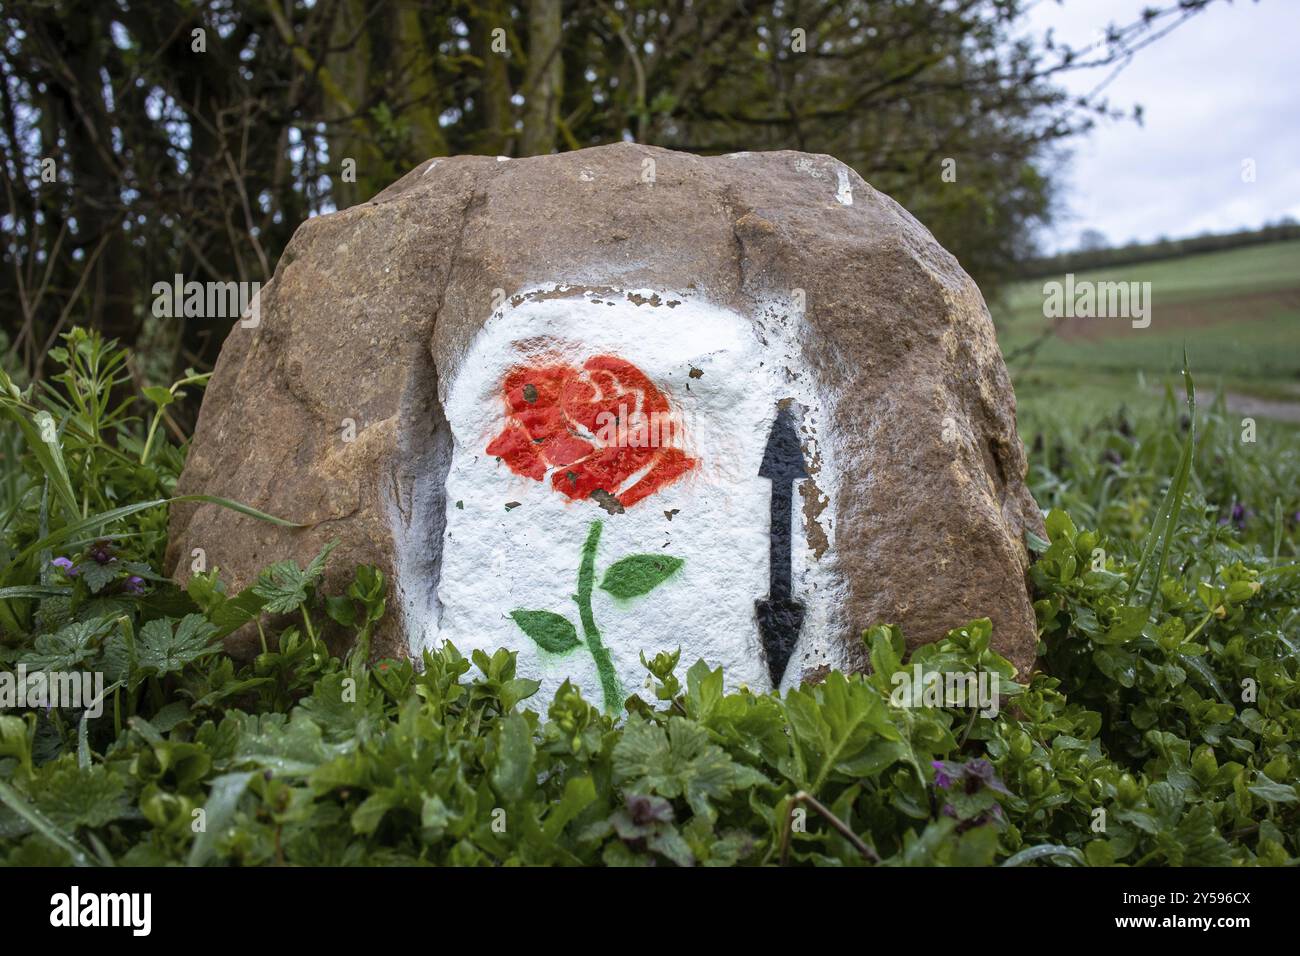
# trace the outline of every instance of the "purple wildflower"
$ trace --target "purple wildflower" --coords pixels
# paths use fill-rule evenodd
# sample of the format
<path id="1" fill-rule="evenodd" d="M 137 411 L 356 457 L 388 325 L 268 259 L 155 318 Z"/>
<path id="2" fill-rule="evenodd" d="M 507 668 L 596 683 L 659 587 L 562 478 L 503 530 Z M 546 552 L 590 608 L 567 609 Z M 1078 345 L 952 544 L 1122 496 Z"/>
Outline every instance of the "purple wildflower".
<path id="1" fill-rule="evenodd" d="M 976 794 L 993 776 L 993 768 L 988 762 L 981 759 L 976 759 L 968 762 L 964 769 L 964 786 L 966 794 Z"/>
<path id="2" fill-rule="evenodd" d="M 633 822 L 640 827 L 658 822 L 672 823 L 674 815 L 671 803 L 663 798 L 631 794 L 625 797 L 626 806 Z"/>
<path id="3" fill-rule="evenodd" d="M 966 767 L 966 772 L 970 781 L 976 781 L 980 785 L 1004 794 L 1011 795 L 1009 791 L 998 777 L 992 764 L 987 759 L 980 758 L 969 761 Z M 979 787 L 972 788 L 968 787 L 968 792 L 975 792 Z"/>
<path id="4" fill-rule="evenodd" d="M 107 541 L 102 540 L 97 542 L 88 549 L 87 553 L 97 563 L 102 565 L 110 563 L 116 560 L 112 553 L 113 549 L 111 543 Z"/>
<path id="5" fill-rule="evenodd" d="M 74 577 L 77 573 L 77 569 L 72 560 L 64 556 L 60 556 L 52 560 L 51 564 L 56 567 L 60 568 L 67 576 Z"/>
<path id="6" fill-rule="evenodd" d="M 143 578 L 137 575 L 132 575 L 123 583 L 123 590 L 132 594 L 142 594 L 144 591 L 144 582 Z"/>
<path id="7" fill-rule="evenodd" d="M 945 763 L 942 761 L 932 761 L 932 766 L 935 771 L 934 785 L 940 788 L 945 789 L 951 785 L 952 781 L 946 770 Z"/>

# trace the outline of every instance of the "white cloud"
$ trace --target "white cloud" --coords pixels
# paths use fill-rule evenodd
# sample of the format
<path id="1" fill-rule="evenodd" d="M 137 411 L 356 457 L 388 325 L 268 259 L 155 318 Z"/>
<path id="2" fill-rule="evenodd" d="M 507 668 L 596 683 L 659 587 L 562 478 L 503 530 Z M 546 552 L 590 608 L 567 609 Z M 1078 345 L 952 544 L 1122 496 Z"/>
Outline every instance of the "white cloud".
<path id="1" fill-rule="evenodd" d="M 1074 248 L 1083 229 L 1099 229 L 1114 243 L 1256 226 L 1288 214 L 1300 217 L 1300 67 L 1294 49 L 1300 30 L 1300 4 L 1290 0 L 1227 3 L 1219 1 L 1137 55 L 1104 92 L 1115 108 L 1143 105 L 1145 123 L 1102 121 L 1092 133 L 1069 144 L 1072 156 L 1064 172 L 1064 204 L 1069 216 L 1042 238 L 1048 249 Z M 1026 21 L 1038 36 L 1054 27 L 1056 39 L 1079 48 L 1092 41 L 1098 28 L 1133 22 L 1150 0 L 1092 0 L 1065 4 L 1039 3 Z M 1090 91 L 1106 76 L 1103 69 L 1065 74 L 1061 84 L 1076 95 Z M 1242 159 L 1255 160 L 1256 182 L 1242 182 Z"/>

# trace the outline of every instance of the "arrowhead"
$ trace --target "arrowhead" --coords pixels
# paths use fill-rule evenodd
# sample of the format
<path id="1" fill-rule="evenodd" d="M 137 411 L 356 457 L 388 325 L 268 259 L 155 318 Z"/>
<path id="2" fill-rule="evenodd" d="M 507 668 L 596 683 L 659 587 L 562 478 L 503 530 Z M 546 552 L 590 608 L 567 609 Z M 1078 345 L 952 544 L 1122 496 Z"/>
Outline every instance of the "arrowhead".
<path id="1" fill-rule="evenodd" d="M 756 612 L 760 635 L 773 688 L 779 687 L 798 638 L 803 622 L 805 610 L 803 604 L 790 600 L 764 600 L 756 601 Z"/>
<path id="2" fill-rule="evenodd" d="M 808 477 L 801 444 L 792 415 L 787 407 L 779 406 L 776 417 L 771 428 L 758 474 L 773 480 L 795 480 Z"/>

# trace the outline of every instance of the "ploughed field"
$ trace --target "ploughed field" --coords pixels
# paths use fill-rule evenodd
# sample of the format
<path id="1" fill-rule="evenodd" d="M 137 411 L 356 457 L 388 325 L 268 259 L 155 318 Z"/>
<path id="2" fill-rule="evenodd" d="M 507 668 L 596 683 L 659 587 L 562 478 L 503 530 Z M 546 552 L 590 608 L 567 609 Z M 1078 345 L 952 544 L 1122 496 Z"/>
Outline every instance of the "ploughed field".
<path id="1" fill-rule="evenodd" d="M 1150 323 L 1141 329 L 1128 317 L 1046 317 L 1044 283 L 1065 283 L 1065 275 L 1028 279 L 1011 286 L 1002 302 L 990 303 L 1001 347 L 1009 359 L 1026 433 L 1064 414 L 1079 423 L 1123 404 L 1132 407 L 1161 401 L 1164 381 L 1178 377 L 1184 346 L 1205 403 L 1223 391 L 1231 413 L 1293 423 L 1300 422 L 1300 239 L 1074 274 L 1073 284 L 1150 283 L 1141 305 L 1149 310 Z M 1056 332 L 1035 349 L 1031 344 L 1053 324 Z"/>

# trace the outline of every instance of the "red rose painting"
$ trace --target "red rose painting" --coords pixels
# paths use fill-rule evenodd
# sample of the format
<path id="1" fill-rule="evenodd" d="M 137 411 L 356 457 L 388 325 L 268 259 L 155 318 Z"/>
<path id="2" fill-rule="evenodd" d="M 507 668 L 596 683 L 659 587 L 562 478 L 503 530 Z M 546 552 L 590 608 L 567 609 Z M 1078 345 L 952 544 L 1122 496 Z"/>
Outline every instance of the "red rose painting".
<path id="1" fill-rule="evenodd" d="M 586 499 L 603 491 L 625 509 L 679 479 L 698 463 L 673 444 L 681 438 L 681 425 L 673 418 L 668 400 L 640 369 L 619 357 L 600 355 L 588 359 L 581 368 L 559 363 L 512 368 L 502 382 L 508 423 L 486 449 L 519 475 L 542 481 L 549 475 L 552 486 L 572 500 Z M 597 586 L 624 601 L 644 596 L 677 573 L 685 560 L 661 553 L 630 554 L 610 565 L 598 583 L 595 565 L 603 522 L 592 521 L 582 551 L 575 595 L 582 638 L 570 617 L 545 609 L 515 608 L 510 617 L 547 654 L 566 654 L 584 645 L 595 662 L 607 711 L 616 714 L 624 699 L 621 683 L 594 617 L 592 591 Z M 600 503 L 612 511 L 608 498 Z"/>
<path id="2" fill-rule="evenodd" d="M 541 481 L 550 470 L 552 487 L 574 500 L 584 499 L 603 489 L 627 508 L 677 480 L 698 463 L 671 443 L 681 430 L 663 393 L 635 365 L 614 356 L 599 355 L 587 360 L 580 369 L 562 363 L 514 368 L 507 374 L 503 386 L 508 421 L 504 429 L 487 447 L 487 453 L 500 458 L 514 473 Z"/>

